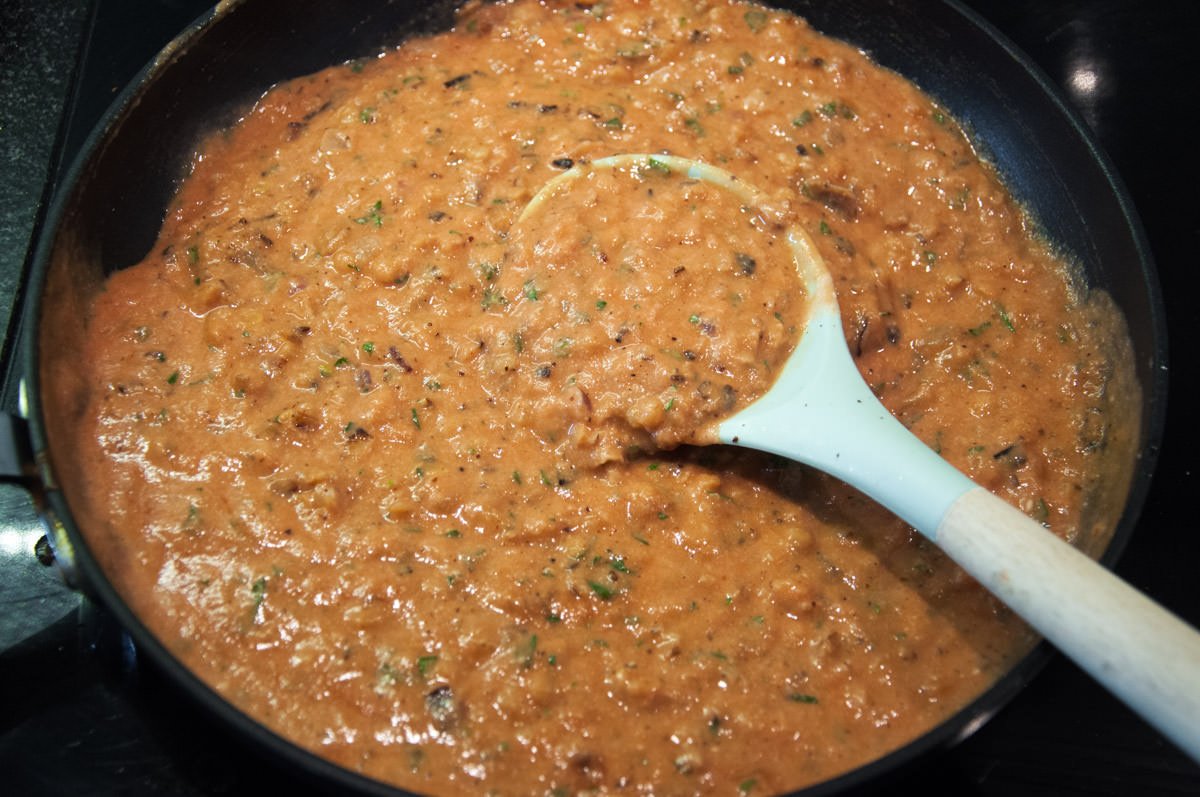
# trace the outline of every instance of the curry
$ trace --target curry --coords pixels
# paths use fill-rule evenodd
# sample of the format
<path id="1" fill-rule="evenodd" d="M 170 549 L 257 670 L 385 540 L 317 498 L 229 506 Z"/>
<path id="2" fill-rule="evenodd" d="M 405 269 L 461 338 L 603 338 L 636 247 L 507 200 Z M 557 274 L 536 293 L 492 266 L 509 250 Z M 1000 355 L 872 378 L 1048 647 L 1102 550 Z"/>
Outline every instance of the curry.
<path id="1" fill-rule="evenodd" d="M 88 468 L 89 541 L 124 598 L 179 659 L 233 704 L 287 738 L 345 767 L 415 792 L 438 794 L 772 794 L 814 784 L 884 755 L 932 728 L 987 689 L 1034 642 L 1030 631 L 911 529 L 852 489 L 801 465 L 741 450 L 683 445 L 685 428 L 754 400 L 802 333 L 803 303 L 767 223 L 729 197 L 654 167 L 604 177 L 529 229 L 516 223 L 525 205 L 555 176 L 615 153 L 671 153 L 718 165 L 778 198 L 818 246 L 837 282 L 848 344 L 868 384 L 893 413 L 950 462 L 1066 539 L 1103 537 L 1114 519 L 1088 510 L 1128 426 L 1110 405 L 1126 362 L 1120 316 L 1045 242 L 952 117 L 915 87 L 789 14 L 728 0 L 622 0 L 582 4 L 521 0 L 465 7 L 454 30 L 274 87 L 231 129 L 206 142 L 167 214 L 158 244 L 141 264 L 115 272 L 92 310 L 80 368 L 93 390 L 88 423 L 76 445 Z"/>

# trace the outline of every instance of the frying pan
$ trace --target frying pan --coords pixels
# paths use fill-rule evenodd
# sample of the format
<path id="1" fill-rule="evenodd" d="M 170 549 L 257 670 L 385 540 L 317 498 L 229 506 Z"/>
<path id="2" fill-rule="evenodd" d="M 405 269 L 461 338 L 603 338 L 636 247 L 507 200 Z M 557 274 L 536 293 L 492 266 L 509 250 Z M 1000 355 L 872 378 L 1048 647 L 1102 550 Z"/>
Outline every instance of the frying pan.
<path id="1" fill-rule="evenodd" d="M 51 209 L 29 284 L 27 323 L 22 350 L 29 433 L 46 516 L 59 560 L 75 573 L 79 586 L 103 602 L 127 628 L 138 645 L 209 711 L 265 749 L 341 790 L 375 795 L 396 793 L 299 750 L 234 710 L 178 664 L 121 601 L 88 550 L 79 529 L 87 520 L 72 515 L 72 489 L 89 477 L 54 440 L 62 440 L 83 406 L 83 396 L 71 377 L 73 342 L 86 333 L 86 309 L 107 272 L 138 262 L 153 243 L 166 206 L 200 139 L 230 122 L 272 83 L 392 46 L 405 36 L 447 26 L 454 4 L 374 1 L 357 3 L 349 19 L 344 5 L 310 0 L 242 0 L 213 9 L 170 45 L 121 96 L 87 143 Z M 971 129 L 1018 198 L 1027 204 L 1050 238 L 1077 258 L 1092 284 L 1113 294 L 1129 321 L 1144 409 L 1139 432 L 1142 448 L 1124 514 L 1101 559 L 1111 565 L 1131 530 L 1148 486 L 1165 415 L 1165 328 L 1154 270 L 1139 225 L 1110 166 L 1066 104 L 1028 62 L 972 14 L 954 3 L 914 4 L 872 0 L 833 3 L 801 0 L 784 4 L 809 19 L 818 30 L 861 46 L 881 63 L 913 79 Z M 876 777 L 970 732 L 1018 690 L 1045 658 L 1039 650 L 980 699 L 914 743 L 881 760 L 805 793 L 832 793 Z"/>

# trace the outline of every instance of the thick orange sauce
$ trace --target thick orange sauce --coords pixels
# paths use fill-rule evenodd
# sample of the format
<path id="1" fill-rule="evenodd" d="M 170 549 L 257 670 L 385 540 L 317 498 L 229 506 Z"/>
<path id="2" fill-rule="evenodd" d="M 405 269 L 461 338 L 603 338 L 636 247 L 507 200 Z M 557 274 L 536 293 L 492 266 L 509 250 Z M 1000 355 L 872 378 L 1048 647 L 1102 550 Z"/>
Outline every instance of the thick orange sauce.
<path id="1" fill-rule="evenodd" d="M 1100 534 L 1112 520 L 1083 514 L 1114 437 L 1106 402 L 1117 363 L 1102 352 L 1119 323 L 1079 291 L 951 119 L 913 87 L 793 17 L 734 2 L 620 1 L 590 5 L 524 2 L 470 8 L 454 31 L 275 88 L 233 130 L 208 142 L 168 214 L 159 243 L 143 263 L 115 274 L 94 307 L 82 369 L 93 390 L 89 418 L 77 444 L 88 470 L 89 539 L 122 594 L 178 657 L 237 706 L 301 745 L 345 766 L 416 791 L 444 794 L 768 794 L 812 784 L 886 753 L 933 726 L 987 688 L 1031 642 L 1028 631 L 910 529 L 851 489 L 799 465 L 728 448 L 631 449 L 607 436 L 612 418 L 644 432 L 673 428 L 673 413 L 752 398 L 795 337 L 803 297 L 771 287 L 780 261 L 758 229 L 690 204 L 648 202 L 633 211 L 566 203 L 559 237 L 538 232 L 531 248 L 513 224 L 534 193 L 567 166 L 622 152 L 670 152 L 718 165 L 786 200 L 835 273 L 849 344 L 867 381 L 892 411 L 947 459 L 1062 535 Z M 572 252 L 570 269 L 523 259 L 520 248 Z M 644 368 L 652 381 L 621 382 L 627 367 Z M 669 269 L 643 252 L 668 252 Z"/>

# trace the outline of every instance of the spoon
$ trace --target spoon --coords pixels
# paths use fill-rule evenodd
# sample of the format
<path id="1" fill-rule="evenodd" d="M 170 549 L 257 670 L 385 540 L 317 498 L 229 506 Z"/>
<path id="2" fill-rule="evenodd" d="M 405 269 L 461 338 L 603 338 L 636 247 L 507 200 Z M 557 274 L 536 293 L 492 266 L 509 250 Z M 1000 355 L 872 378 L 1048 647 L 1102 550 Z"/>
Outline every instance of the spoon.
<path id="1" fill-rule="evenodd" d="M 802 334 L 773 385 L 757 400 L 722 420 L 694 442 L 719 442 L 776 454 L 823 470 L 872 497 L 941 548 L 954 561 L 1076 663 L 1190 755 L 1200 762 L 1200 633 L 1032 519 L 966 477 L 917 438 L 882 405 L 863 380 L 846 346 L 833 280 L 810 238 L 792 225 L 783 233 L 804 288 L 807 311 Z M 749 207 L 770 207 L 766 194 L 727 171 L 694 160 L 666 155 L 623 154 L 579 165 L 550 180 L 525 207 L 518 224 L 583 176 L 599 169 L 662 169 L 730 191 Z"/>

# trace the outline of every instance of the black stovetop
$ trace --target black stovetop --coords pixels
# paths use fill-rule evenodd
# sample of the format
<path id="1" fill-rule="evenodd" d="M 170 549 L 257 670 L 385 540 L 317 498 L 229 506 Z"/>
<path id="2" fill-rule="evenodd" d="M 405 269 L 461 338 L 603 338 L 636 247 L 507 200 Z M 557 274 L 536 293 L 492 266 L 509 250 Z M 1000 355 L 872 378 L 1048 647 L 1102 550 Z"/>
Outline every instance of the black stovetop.
<path id="1" fill-rule="evenodd" d="M 1189 498 L 1200 493 L 1190 458 L 1200 438 L 1190 417 L 1196 380 L 1186 347 L 1195 311 L 1191 285 L 1200 239 L 1194 195 L 1200 172 L 1193 146 L 1195 82 L 1200 76 L 1200 3 L 1139 0 L 968 0 L 972 7 L 1026 51 L 1075 104 L 1117 166 L 1142 217 L 1162 281 L 1172 344 L 1171 399 L 1161 460 L 1140 524 L 1116 570 L 1120 575 L 1195 625 L 1200 625 L 1195 567 L 1200 561 L 1200 531 Z M 19 795 L 230 795 L 311 791 L 299 778 L 256 756 L 197 710 L 153 667 L 144 662 L 106 613 L 66 589 L 32 554 L 42 530 L 25 497 L 0 485 L 0 793 Z M 0 0 L 0 323 L 16 312 L 25 245 L 37 234 L 40 208 L 60 173 L 115 93 L 166 40 L 204 10 L 204 0 L 93 0 L 85 10 L 77 0 Z M 1016 699 L 967 741 L 891 778 L 874 792 L 971 795 L 1200 794 L 1200 769 L 1066 660 L 1057 655 Z M 9 357 L 0 398 L 6 411 L 14 409 L 16 377 Z M 14 341 L 11 326 L 3 350 L 7 356 Z"/>

